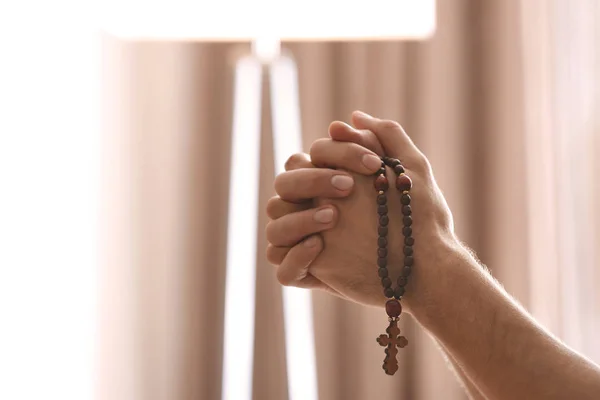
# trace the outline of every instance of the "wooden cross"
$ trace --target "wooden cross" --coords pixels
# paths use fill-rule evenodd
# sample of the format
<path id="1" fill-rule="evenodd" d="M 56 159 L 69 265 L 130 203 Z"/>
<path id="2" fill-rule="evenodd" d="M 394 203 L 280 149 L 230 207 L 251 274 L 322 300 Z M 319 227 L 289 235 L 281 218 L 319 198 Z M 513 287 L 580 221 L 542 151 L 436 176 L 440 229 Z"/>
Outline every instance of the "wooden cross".
<path id="1" fill-rule="evenodd" d="M 397 347 L 404 348 L 408 343 L 407 339 L 403 336 L 398 336 L 400 333 L 397 323 L 397 319 L 393 318 L 390 322 L 390 324 L 386 330 L 387 335 L 383 334 L 378 337 L 377 341 L 380 345 L 386 347 L 385 352 L 386 356 L 384 360 L 383 367 L 386 374 L 393 375 L 398 369 L 398 363 L 396 358 L 398 351 Z"/>

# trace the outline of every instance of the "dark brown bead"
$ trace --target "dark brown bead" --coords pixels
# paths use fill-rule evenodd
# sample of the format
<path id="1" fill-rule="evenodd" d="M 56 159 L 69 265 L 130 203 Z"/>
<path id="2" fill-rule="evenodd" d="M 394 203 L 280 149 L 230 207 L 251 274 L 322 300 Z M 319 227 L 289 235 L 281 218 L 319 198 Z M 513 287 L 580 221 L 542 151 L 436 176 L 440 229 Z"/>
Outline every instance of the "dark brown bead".
<path id="1" fill-rule="evenodd" d="M 385 288 L 387 288 L 391 287 L 392 283 L 391 279 L 389 277 L 385 277 L 381 279 L 382 286 Z"/>
<path id="2" fill-rule="evenodd" d="M 381 217 L 380 215 L 379 222 L 380 226 L 387 226 L 389 222 L 389 219 L 387 215 L 382 215 Z"/>
<path id="3" fill-rule="evenodd" d="M 412 235 L 412 228 L 407 226 L 406 225 L 403 229 L 403 234 L 406 238 L 407 237 Z"/>
<path id="4" fill-rule="evenodd" d="M 376 174 L 377 175 L 386 175 L 386 170 L 383 168 L 382 168 L 378 170 Z"/>
<path id="5" fill-rule="evenodd" d="M 410 216 L 412 214 L 412 210 L 410 205 L 406 205 L 402 207 L 402 211 L 403 215 L 408 216 Z"/>
<path id="6" fill-rule="evenodd" d="M 411 202 L 411 198 L 409 194 L 402 194 L 401 199 L 401 203 L 404 205 L 409 205 Z"/>
<path id="7" fill-rule="evenodd" d="M 406 256 L 410 256 L 413 255 L 413 248 L 410 246 L 405 246 L 403 250 L 403 251 Z"/>
<path id="8" fill-rule="evenodd" d="M 411 273 L 411 271 L 412 267 L 410 266 L 405 266 L 403 269 L 403 276 L 408 277 Z"/>
<path id="9" fill-rule="evenodd" d="M 377 265 L 382 268 L 387 267 L 387 258 L 383 257 L 379 257 L 377 261 Z"/>
<path id="10" fill-rule="evenodd" d="M 378 272 L 379 277 L 384 278 L 388 276 L 388 272 L 387 268 L 380 268 L 379 267 Z"/>
<path id="11" fill-rule="evenodd" d="M 378 248 L 377 255 L 378 253 L 378 257 L 387 257 L 387 249 L 385 248 Z"/>
<path id="12" fill-rule="evenodd" d="M 394 318 L 398 317 L 401 313 L 402 311 L 402 307 L 399 301 L 395 300 L 391 300 L 387 301 L 385 306 L 386 312 L 389 317 Z M 393 292 L 392 295 L 393 297 Z"/>
<path id="13" fill-rule="evenodd" d="M 412 182 L 410 178 L 407 175 L 403 174 L 404 175 L 399 175 L 396 180 L 396 188 L 400 191 L 407 191 L 411 189 L 412 187 Z"/>
<path id="14" fill-rule="evenodd" d="M 413 237 L 405 237 L 404 244 L 405 242 L 405 245 L 409 246 L 413 246 L 415 241 Z"/>
<path id="15" fill-rule="evenodd" d="M 379 237 L 378 240 L 378 247 L 383 248 L 387 247 L 387 239 L 384 237 Z"/>
<path id="16" fill-rule="evenodd" d="M 378 213 L 379 215 L 383 215 L 388 213 L 388 209 L 387 205 L 379 205 L 378 208 Z"/>
<path id="17" fill-rule="evenodd" d="M 414 263 L 414 257 L 412 256 L 405 256 L 404 261 L 404 265 L 408 266 L 412 266 Z"/>
<path id="18" fill-rule="evenodd" d="M 376 190 L 381 191 L 386 191 L 389 187 L 389 185 L 387 177 L 383 175 L 379 175 L 375 180 L 375 181 L 374 185 Z"/>
<path id="19" fill-rule="evenodd" d="M 403 287 L 407 284 L 407 278 L 403 276 L 399 276 L 401 277 L 398 277 L 397 282 L 398 286 Z"/>
<path id="20" fill-rule="evenodd" d="M 413 222 L 412 217 L 410 216 L 404 216 L 403 218 L 403 222 L 404 226 L 411 226 Z"/>
<path id="21" fill-rule="evenodd" d="M 396 174 L 399 175 L 405 172 L 404 167 L 401 165 L 396 165 L 393 169 Z"/>
<path id="22" fill-rule="evenodd" d="M 385 205 L 387 202 L 387 196 L 384 194 L 379 194 L 377 197 L 377 203 L 380 205 Z"/>
<path id="23" fill-rule="evenodd" d="M 379 226 L 378 228 L 378 232 L 379 236 L 383 237 L 387 236 L 388 232 L 388 228 L 385 226 Z"/>
<path id="24" fill-rule="evenodd" d="M 396 287 L 394 291 L 394 297 L 398 299 L 399 298 L 404 295 L 405 291 L 405 288 L 402 286 L 398 286 L 400 287 Z"/>
<path id="25" fill-rule="evenodd" d="M 389 164 L 391 168 L 395 168 L 396 166 L 401 165 L 401 164 L 400 160 L 392 158 L 389 159 Z"/>
<path id="26" fill-rule="evenodd" d="M 389 288 L 385 288 L 383 294 L 384 292 L 385 297 L 390 298 L 392 298 L 394 295 L 394 290 L 392 288 L 388 287 Z"/>

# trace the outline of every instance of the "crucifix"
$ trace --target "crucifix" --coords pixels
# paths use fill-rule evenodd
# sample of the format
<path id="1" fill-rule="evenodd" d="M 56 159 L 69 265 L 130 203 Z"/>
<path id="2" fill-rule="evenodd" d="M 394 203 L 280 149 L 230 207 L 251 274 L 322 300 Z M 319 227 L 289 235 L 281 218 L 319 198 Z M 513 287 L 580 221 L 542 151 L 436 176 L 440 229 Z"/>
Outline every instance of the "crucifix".
<path id="1" fill-rule="evenodd" d="M 386 347 L 385 352 L 386 356 L 384 360 L 383 368 L 387 375 L 393 375 L 398 369 L 398 363 L 396 358 L 398 351 L 397 347 L 404 348 L 408 343 L 407 339 L 403 336 L 399 336 L 400 330 L 397 323 L 399 319 L 395 318 L 390 318 L 390 324 L 386 330 L 387 335 L 383 334 L 376 339 L 380 346 Z"/>

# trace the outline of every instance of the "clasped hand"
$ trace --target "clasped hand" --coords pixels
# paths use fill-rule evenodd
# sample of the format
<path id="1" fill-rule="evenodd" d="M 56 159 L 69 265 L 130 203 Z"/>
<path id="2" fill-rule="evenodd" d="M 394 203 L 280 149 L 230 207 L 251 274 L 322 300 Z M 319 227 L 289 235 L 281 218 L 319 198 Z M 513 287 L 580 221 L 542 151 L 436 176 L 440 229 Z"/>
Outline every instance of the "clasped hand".
<path id="1" fill-rule="evenodd" d="M 397 122 L 375 118 L 361 112 L 352 114 L 352 126 L 340 121 L 333 122 L 329 128 L 329 138 L 316 140 L 310 148 L 310 154 L 294 154 L 287 160 L 284 173 L 277 176 L 274 184 L 277 195 L 268 200 L 267 211 L 270 221 L 266 227 L 268 260 L 277 267 L 277 279 L 284 285 L 324 290 L 332 294 L 366 305 L 383 307 L 385 300 L 377 273 L 377 217 L 373 174 L 380 168 L 382 154 L 400 159 L 413 182 L 412 198 L 415 265 L 404 296 L 405 311 L 413 312 L 428 303 L 427 295 L 436 283 L 436 269 L 446 267 L 446 261 L 460 246 L 453 232 L 452 215 L 442 194 L 435 181 L 429 162 Z M 389 275 L 398 276 L 402 267 L 402 215 L 398 192 L 389 191 Z"/>

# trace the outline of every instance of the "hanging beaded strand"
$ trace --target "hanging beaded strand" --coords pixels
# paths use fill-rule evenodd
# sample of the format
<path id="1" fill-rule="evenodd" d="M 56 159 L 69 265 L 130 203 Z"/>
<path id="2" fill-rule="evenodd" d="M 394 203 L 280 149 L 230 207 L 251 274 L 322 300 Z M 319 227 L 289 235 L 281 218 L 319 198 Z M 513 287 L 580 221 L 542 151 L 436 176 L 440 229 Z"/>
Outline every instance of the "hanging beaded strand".
<path id="1" fill-rule="evenodd" d="M 379 216 L 378 227 L 378 245 L 377 256 L 378 274 L 381 279 L 384 295 L 389 299 L 386 303 L 385 307 L 389 322 L 389 326 L 386 330 L 387 334 L 380 335 L 376 340 L 380 345 L 385 347 L 386 356 L 382 367 L 387 375 L 393 375 L 398 369 L 398 363 L 396 358 L 398 351 L 398 347 L 403 348 L 409 343 L 404 336 L 400 336 L 400 330 L 398 326 L 398 318 L 402 311 L 400 301 L 405 292 L 405 287 L 414 263 L 413 249 L 414 241 L 412 234 L 412 215 L 410 191 L 412 187 L 412 181 L 406 174 L 400 160 L 382 156 L 382 164 L 377 174 L 374 185 L 378 192 L 377 199 L 377 211 Z M 397 176 L 396 181 L 396 187 L 401 193 L 401 199 L 403 219 L 403 227 L 404 245 L 403 250 L 404 262 L 401 274 L 398 278 L 396 289 L 392 288 L 392 282 L 387 267 L 388 252 L 387 248 L 388 242 L 388 229 L 389 219 L 388 215 L 387 194 L 389 184 L 386 174 L 386 166 L 390 167 Z"/>

